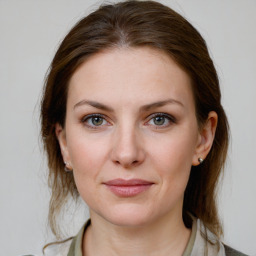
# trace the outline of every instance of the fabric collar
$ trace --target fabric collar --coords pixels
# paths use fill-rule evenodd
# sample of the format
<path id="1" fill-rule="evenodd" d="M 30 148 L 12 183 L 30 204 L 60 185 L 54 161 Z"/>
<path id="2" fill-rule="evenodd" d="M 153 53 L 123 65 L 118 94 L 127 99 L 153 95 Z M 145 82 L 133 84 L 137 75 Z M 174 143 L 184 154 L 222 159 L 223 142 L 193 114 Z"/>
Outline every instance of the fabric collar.
<path id="1" fill-rule="evenodd" d="M 200 255 L 209 256 L 226 256 L 224 247 L 223 245 L 212 232 L 207 229 L 200 220 L 192 216 L 193 222 L 192 226 L 192 230 L 190 238 L 186 248 L 182 256 L 202 256 Z M 75 236 L 73 240 L 69 249 L 68 256 L 82 256 L 82 246 L 84 233 L 91 222 L 89 219 L 85 224 L 80 230 L 76 237 Z"/>

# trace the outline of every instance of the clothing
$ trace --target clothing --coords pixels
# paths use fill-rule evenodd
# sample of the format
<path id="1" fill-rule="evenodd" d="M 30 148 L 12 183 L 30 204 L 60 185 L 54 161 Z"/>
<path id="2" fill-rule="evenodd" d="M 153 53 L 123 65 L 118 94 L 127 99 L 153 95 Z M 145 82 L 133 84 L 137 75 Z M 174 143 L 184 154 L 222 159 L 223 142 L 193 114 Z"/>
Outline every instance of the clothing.
<path id="1" fill-rule="evenodd" d="M 206 256 L 204 255 L 211 256 L 247 256 L 225 245 L 218 240 L 214 234 L 207 229 L 200 220 L 193 217 L 192 232 L 189 241 L 185 250 L 182 256 Z M 86 224 L 83 226 L 79 232 L 72 240 L 56 246 L 54 251 L 48 252 L 44 255 L 49 256 L 82 256 L 82 246 L 83 236 L 87 228 L 91 224 L 89 219 Z M 207 237 L 210 242 L 209 242 L 204 238 Z"/>
<path id="2" fill-rule="evenodd" d="M 230 247 L 226 245 L 224 245 L 226 253 L 227 256 L 248 256 L 244 254 L 238 251 L 237 251 Z"/>

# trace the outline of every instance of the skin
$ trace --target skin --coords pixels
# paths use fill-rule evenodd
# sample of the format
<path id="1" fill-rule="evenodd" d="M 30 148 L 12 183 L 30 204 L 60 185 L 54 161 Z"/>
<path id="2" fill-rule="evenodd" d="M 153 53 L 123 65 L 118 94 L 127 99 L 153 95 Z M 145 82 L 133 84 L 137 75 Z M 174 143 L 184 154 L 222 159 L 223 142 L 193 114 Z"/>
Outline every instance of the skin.
<path id="1" fill-rule="evenodd" d="M 190 78 L 172 59 L 165 54 L 151 48 L 143 47 L 141 48 L 124 48 L 105 51 L 94 55 L 79 67 L 72 76 L 69 87 L 65 128 L 57 124 L 56 131 L 63 157 L 69 169 L 73 171 L 75 180 L 79 193 L 89 207 L 92 224 L 88 229 L 84 237 L 83 250 L 84 255 L 171 255 L 182 255 L 185 249 L 190 236 L 190 230 L 185 227 L 182 218 L 182 208 L 184 192 L 188 181 L 191 165 L 199 165 L 198 158 L 205 158 L 210 150 L 214 137 L 217 121 L 217 114 L 211 111 L 205 124 L 199 131 L 195 110 Z M 147 190 L 135 196 L 125 198 L 115 195 L 103 183 L 117 178 L 128 179 L 142 179 L 154 183 Z M 91 117 L 92 114 L 99 114 L 103 116 Z M 152 104 L 157 102 L 162 104 Z"/>

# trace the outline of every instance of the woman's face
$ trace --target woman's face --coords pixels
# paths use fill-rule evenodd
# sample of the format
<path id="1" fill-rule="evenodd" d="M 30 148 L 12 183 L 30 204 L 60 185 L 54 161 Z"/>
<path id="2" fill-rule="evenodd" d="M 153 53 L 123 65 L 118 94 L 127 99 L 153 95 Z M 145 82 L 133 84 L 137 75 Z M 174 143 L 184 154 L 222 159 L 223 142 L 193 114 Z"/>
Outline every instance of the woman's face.
<path id="1" fill-rule="evenodd" d="M 68 96 L 65 129 L 57 125 L 56 131 L 61 147 L 64 161 L 68 162 L 73 171 L 76 184 L 80 195 L 90 208 L 91 216 L 96 216 L 115 224 L 129 226 L 142 225 L 163 219 L 168 216 L 181 216 L 184 191 L 188 181 L 191 165 L 198 165 L 198 157 L 204 157 L 199 154 L 202 147 L 203 136 L 199 133 L 190 78 L 175 62 L 166 55 L 156 50 L 145 48 L 131 48 L 110 50 L 93 56 L 80 66 L 71 78 Z"/>

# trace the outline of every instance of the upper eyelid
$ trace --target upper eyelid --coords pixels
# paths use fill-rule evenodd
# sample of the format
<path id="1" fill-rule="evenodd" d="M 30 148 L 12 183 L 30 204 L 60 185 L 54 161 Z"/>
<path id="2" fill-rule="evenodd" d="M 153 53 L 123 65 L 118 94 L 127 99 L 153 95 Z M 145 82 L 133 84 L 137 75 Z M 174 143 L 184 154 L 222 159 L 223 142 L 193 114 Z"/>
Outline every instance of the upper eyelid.
<path id="1" fill-rule="evenodd" d="M 162 116 L 168 118 L 173 121 L 176 121 L 176 118 L 172 115 L 162 112 L 156 112 L 158 113 L 154 113 L 148 116 L 147 119 L 149 119 L 149 120 L 157 116 Z"/>
<path id="2" fill-rule="evenodd" d="M 102 114 L 96 113 L 98 114 L 94 113 L 96 114 L 90 114 L 86 115 L 81 118 L 82 121 L 85 121 L 90 118 L 95 117 L 100 117 L 106 120 L 107 120 L 106 116 Z"/>

